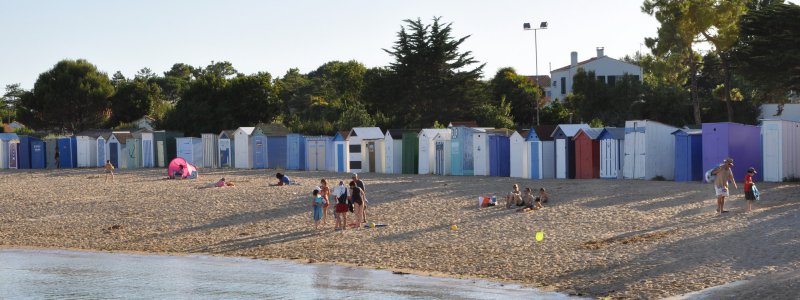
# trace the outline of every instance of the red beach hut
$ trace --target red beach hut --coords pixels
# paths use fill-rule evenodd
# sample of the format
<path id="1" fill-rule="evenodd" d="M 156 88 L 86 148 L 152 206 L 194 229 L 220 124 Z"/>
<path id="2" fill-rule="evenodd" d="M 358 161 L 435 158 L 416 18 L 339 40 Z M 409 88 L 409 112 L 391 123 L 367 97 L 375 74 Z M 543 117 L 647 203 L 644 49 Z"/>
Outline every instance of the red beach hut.
<path id="1" fill-rule="evenodd" d="M 575 179 L 585 179 L 600 178 L 600 142 L 598 138 L 602 132 L 603 128 L 590 128 L 588 129 L 580 129 L 573 139 L 575 142 L 575 158 L 576 170 Z"/>

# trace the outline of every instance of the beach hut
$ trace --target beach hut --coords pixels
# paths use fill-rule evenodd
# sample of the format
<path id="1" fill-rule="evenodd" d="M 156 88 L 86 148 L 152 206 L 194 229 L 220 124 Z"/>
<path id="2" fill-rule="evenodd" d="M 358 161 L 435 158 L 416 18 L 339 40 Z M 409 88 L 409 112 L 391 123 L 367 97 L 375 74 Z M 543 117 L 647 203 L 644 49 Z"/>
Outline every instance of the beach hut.
<path id="1" fill-rule="evenodd" d="M 472 148 L 473 156 L 473 175 L 478 176 L 487 176 L 490 174 L 489 165 L 490 160 L 489 153 L 489 140 L 487 132 L 483 131 L 473 132 L 473 150 Z"/>
<path id="2" fill-rule="evenodd" d="M 118 142 L 119 151 L 118 155 L 120 168 L 130 168 L 131 166 L 129 160 L 132 154 L 128 149 L 136 150 L 135 143 L 133 142 L 129 143 L 131 147 L 129 147 L 128 139 L 133 139 L 133 136 L 130 132 L 124 131 L 120 132 L 115 132 L 113 133 L 119 143 Z M 137 164 L 133 164 L 134 168 Z"/>
<path id="3" fill-rule="evenodd" d="M 575 143 L 575 179 L 590 179 L 599 178 L 600 174 L 600 142 L 599 137 L 603 130 L 603 128 L 591 128 L 587 129 L 580 129 L 573 139 Z"/>
<path id="4" fill-rule="evenodd" d="M 403 133 L 402 144 L 402 166 L 401 170 L 402 174 L 417 174 L 418 172 L 419 151 L 418 144 L 419 144 L 418 133 L 415 131 L 408 131 Z"/>
<path id="5" fill-rule="evenodd" d="M 40 140 L 33 140 L 30 142 L 31 160 L 31 169 L 42 169 L 46 168 L 47 164 L 46 151 L 46 145 L 44 141 Z"/>
<path id="6" fill-rule="evenodd" d="M 34 154 L 32 144 L 38 142 L 42 142 L 41 139 L 32 136 L 26 135 L 19 135 L 18 154 L 18 169 L 40 169 L 45 167 L 40 163 L 43 163 L 45 154 L 43 146 L 37 147 L 37 150 Z M 38 165 L 34 167 L 33 160 L 33 156 L 35 155 L 41 156 L 41 158 L 37 158 Z"/>
<path id="7" fill-rule="evenodd" d="M 232 150 L 235 157 L 233 161 L 235 168 L 239 168 L 248 169 L 253 168 L 251 153 L 252 149 L 252 141 L 251 137 L 256 127 L 240 127 L 235 130 L 233 136 L 234 136 L 233 141 L 234 146 Z"/>
<path id="8" fill-rule="evenodd" d="M 125 153 L 127 156 L 127 169 L 137 169 L 142 167 L 142 140 L 131 133 L 130 137 L 126 140 L 125 145 Z"/>
<path id="9" fill-rule="evenodd" d="M 59 156 L 59 164 L 60 168 L 77 168 L 77 141 L 75 137 L 63 137 L 57 139 Z"/>
<path id="10" fill-rule="evenodd" d="M 383 169 L 383 163 L 384 159 L 383 152 L 383 141 L 385 137 L 381 129 L 377 127 L 355 127 L 350 130 L 348 137 L 350 158 L 350 168 L 352 172 L 377 172 Z"/>
<path id="11" fill-rule="evenodd" d="M 384 137 L 384 156 L 385 154 L 384 163 L 384 173 L 391 174 L 402 174 L 402 136 L 405 130 L 395 129 L 386 130 Z"/>
<path id="12" fill-rule="evenodd" d="M 155 162 L 155 158 L 154 151 L 157 149 L 154 145 L 155 138 L 154 137 L 154 133 L 151 129 L 142 128 L 132 133 L 134 138 L 137 139 L 140 144 L 140 149 L 136 154 L 140 154 L 139 165 L 145 168 L 152 168 L 156 166 Z"/>
<path id="13" fill-rule="evenodd" d="M 581 129 L 590 129 L 589 125 L 585 124 L 559 124 L 551 135 L 555 142 L 556 178 L 563 179 L 574 179 L 576 170 L 575 159 L 575 146 L 573 138 Z"/>
<path id="14" fill-rule="evenodd" d="M 309 171 L 323 171 L 327 170 L 328 160 L 328 150 L 333 142 L 333 138 L 328 136 L 314 136 L 312 137 L 304 137 L 305 141 L 305 162 L 305 169 Z"/>
<path id="15" fill-rule="evenodd" d="M 702 131 L 698 129 L 680 129 L 673 132 L 675 139 L 675 157 L 674 180 L 682 182 L 691 181 L 698 181 L 703 180 L 704 172 L 702 168 Z"/>
<path id="16" fill-rule="evenodd" d="M 110 160 L 111 164 L 116 168 L 121 168 L 121 160 L 122 160 L 120 156 L 121 150 L 120 142 L 116 136 L 122 132 L 113 132 L 108 135 L 108 138 L 105 147 L 106 151 L 105 152 L 107 156 L 106 160 Z"/>
<path id="17" fill-rule="evenodd" d="M 305 170 L 306 158 L 306 146 L 305 144 L 306 140 L 303 135 L 295 133 L 291 133 L 287 135 L 287 170 Z"/>
<path id="18" fill-rule="evenodd" d="M 161 131 L 153 131 L 154 147 L 153 151 L 155 164 L 159 167 L 166 167 L 169 162 L 177 156 L 176 138 L 185 136 L 184 134 L 179 132 L 159 130 Z"/>
<path id="19" fill-rule="evenodd" d="M 203 158 L 202 163 L 199 164 L 200 167 L 208 168 L 212 168 L 217 167 L 218 163 L 218 138 L 216 134 L 212 133 L 202 133 L 201 136 L 203 151 Z"/>
<path id="20" fill-rule="evenodd" d="M 90 133 L 85 133 L 81 134 L 77 134 L 75 137 L 77 146 L 77 167 L 81 168 L 92 167 L 97 167 L 97 137 Z"/>
<path id="21" fill-rule="evenodd" d="M 655 121 L 647 120 L 630 120 L 625 123 L 623 174 L 624 179 L 645 179 L 649 180 L 659 176 L 672 181 L 674 174 L 675 144 L 675 140 L 671 133 L 678 129 Z"/>
<path id="22" fill-rule="evenodd" d="M 451 131 L 446 131 L 437 133 L 433 139 L 434 145 L 434 163 L 433 174 L 440 175 L 450 175 L 451 171 Z"/>
<path id="23" fill-rule="evenodd" d="M 451 175 L 465 176 L 470 176 L 474 174 L 473 141 L 473 132 L 483 131 L 469 127 L 463 126 L 451 126 Z"/>
<path id="24" fill-rule="evenodd" d="M 253 136 L 262 135 L 266 137 L 266 167 L 273 169 L 287 169 L 288 164 L 287 160 L 288 156 L 288 152 L 287 135 L 291 132 L 283 125 L 278 123 L 264 124 L 266 123 L 261 123 L 256 126 Z"/>
<path id="25" fill-rule="evenodd" d="M 780 182 L 786 180 L 794 180 L 800 177 L 800 144 L 800 123 L 791 121 L 777 120 L 762 120 L 761 128 L 763 156 L 763 170 L 759 170 L 763 177 L 763 181 L 776 182 Z"/>
<path id="26" fill-rule="evenodd" d="M 488 153 L 489 157 L 489 176 L 510 177 L 510 136 L 512 131 L 508 130 L 493 130 L 491 134 L 489 134 L 489 149 Z"/>
<path id="27" fill-rule="evenodd" d="M 623 168 L 622 169 L 623 161 L 622 156 L 624 152 L 624 146 L 625 128 L 618 128 L 608 127 L 604 128 L 598 139 L 600 140 L 600 178 L 609 179 L 613 179 L 622 178 Z"/>
<path id="28" fill-rule="evenodd" d="M 55 153 L 57 149 L 57 138 L 44 138 L 45 148 L 45 165 L 47 169 L 52 169 L 56 168 Z"/>
<path id="29" fill-rule="evenodd" d="M 218 139 L 218 167 L 223 168 L 229 167 L 233 167 L 234 153 L 234 143 L 232 142 L 234 135 L 234 130 L 224 130 L 219 134 Z"/>
<path id="30" fill-rule="evenodd" d="M 197 137 L 180 137 L 176 138 L 177 156 L 184 159 L 189 163 L 196 166 L 200 165 L 203 161 L 203 157 L 204 151 L 203 146 L 202 139 Z"/>
<path id="31" fill-rule="evenodd" d="M 529 153 L 529 148 L 526 139 L 528 135 L 528 130 L 524 130 L 517 132 L 518 131 L 513 132 L 510 138 L 510 177 L 523 178 L 530 178 L 529 171 L 530 165 L 528 161 L 530 157 Z"/>
<path id="32" fill-rule="evenodd" d="M 759 170 L 763 164 L 763 157 L 761 135 L 761 129 L 757 126 L 726 122 L 719 123 L 702 123 L 702 136 L 703 170 L 708 170 L 717 166 L 722 163 L 725 158 L 729 157 L 734 159 L 734 164 L 733 173 L 736 180 L 741 181 L 744 177 L 748 168 L 753 167 Z M 761 172 L 752 177 L 754 181 L 759 181 L 762 177 Z"/>
<path id="33" fill-rule="evenodd" d="M 104 166 L 106 162 L 107 158 L 107 146 L 106 146 L 108 138 L 110 137 L 111 133 L 110 131 L 101 134 L 97 137 L 95 146 L 97 155 L 96 160 L 97 166 Z"/>
<path id="34" fill-rule="evenodd" d="M 336 172 L 345 173 L 350 171 L 350 146 L 348 138 L 350 131 L 340 131 L 334 136 L 335 156 L 334 162 Z"/>
<path id="35" fill-rule="evenodd" d="M 440 133 L 450 132 L 450 129 L 422 129 L 418 135 L 418 174 L 432 174 L 435 167 L 435 146 L 433 140 L 436 135 Z"/>
<path id="36" fill-rule="evenodd" d="M 546 179 L 555 178 L 556 167 L 555 156 L 555 143 L 551 135 L 557 126 L 551 125 L 540 125 L 530 129 L 526 138 L 529 150 L 529 162 L 530 164 L 529 171 L 531 179 Z"/>
<path id="37" fill-rule="evenodd" d="M 0 169 L 15 169 L 19 168 L 19 163 L 18 146 L 20 142 L 19 136 L 14 133 L 0 133 Z"/>
<path id="38" fill-rule="evenodd" d="M 266 169 L 268 165 L 269 158 L 268 157 L 269 141 L 267 136 L 266 136 L 256 127 L 251 137 L 250 137 L 252 145 L 251 153 L 252 167 L 254 169 Z"/>

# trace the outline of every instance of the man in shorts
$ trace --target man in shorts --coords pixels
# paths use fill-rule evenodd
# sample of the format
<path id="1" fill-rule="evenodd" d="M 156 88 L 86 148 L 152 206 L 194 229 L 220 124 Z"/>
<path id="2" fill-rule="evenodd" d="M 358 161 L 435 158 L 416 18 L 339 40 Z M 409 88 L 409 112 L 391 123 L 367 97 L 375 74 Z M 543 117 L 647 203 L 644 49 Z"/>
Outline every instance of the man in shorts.
<path id="1" fill-rule="evenodd" d="M 738 189 L 732 172 L 733 160 L 732 158 L 726 158 L 721 166 L 717 168 L 715 181 L 714 180 L 715 193 L 717 197 L 717 210 L 716 210 L 719 214 L 728 212 L 723 209 L 724 205 L 725 199 L 729 194 L 728 183 L 733 183 L 734 188 Z"/>

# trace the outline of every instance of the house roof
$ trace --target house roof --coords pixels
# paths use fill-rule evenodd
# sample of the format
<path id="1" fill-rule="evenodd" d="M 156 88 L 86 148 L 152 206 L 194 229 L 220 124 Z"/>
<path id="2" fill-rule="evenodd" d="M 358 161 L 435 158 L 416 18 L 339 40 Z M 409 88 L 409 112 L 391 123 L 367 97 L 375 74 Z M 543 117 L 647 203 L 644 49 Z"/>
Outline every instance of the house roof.
<path id="1" fill-rule="evenodd" d="M 13 140 L 19 140 L 19 138 L 17 134 L 15 133 L 0 133 L 0 140 L 6 141 Z"/>
<path id="2" fill-rule="evenodd" d="M 577 63 L 576 67 L 582 67 L 582 66 L 597 60 L 605 58 L 617 61 L 618 62 L 627 64 L 636 66 L 635 65 L 624 61 L 612 58 L 604 55 L 605 56 L 599 57 L 593 57 L 591 58 Z M 563 67 L 552 70 L 551 73 L 554 72 L 569 70 L 571 68 L 571 64 Z"/>
<path id="3" fill-rule="evenodd" d="M 220 132 L 219 136 L 222 137 L 223 135 L 227 138 L 229 139 L 233 139 L 234 137 L 234 132 L 237 130 L 224 130 Z"/>
<path id="4" fill-rule="evenodd" d="M 701 135 L 703 130 L 699 129 L 682 128 L 677 130 L 676 130 L 670 134 L 675 134 L 682 133 L 688 135 Z"/>
<path id="5" fill-rule="evenodd" d="M 435 135 L 433 139 L 436 140 L 450 140 L 452 137 L 452 132 L 448 130 L 449 131 L 439 132 Z"/>
<path id="6" fill-rule="evenodd" d="M 529 130 L 527 129 L 523 129 L 525 130 L 519 130 L 517 131 L 520 136 L 524 139 L 526 139 L 529 133 Z"/>
<path id="7" fill-rule="evenodd" d="M 597 140 L 601 134 L 603 132 L 604 128 L 589 128 L 587 129 L 579 129 L 578 134 L 577 132 L 573 138 L 574 139 L 575 138 L 582 132 L 592 140 Z"/>
<path id="8" fill-rule="evenodd" d="M 247 136 L 252 135 L 255 129 L 255 127 L 240 127 L 235 131 L 243 131 Z"/>
<path id="9" fill-rule="evenodd" d="M 284 136 L 289 135 L 290 131 L 287 127 L 282 124 L 278 123 L 272 123 L 268 124 L 264 123 L 260 123 L 256 125 L 256 128 L 260 130 L 263 135 L 268 136 Z"/>
<path id="10" fill-rule="evenodd" d="M 120 143 L 126 143 L 127 139 L 133 138 L 133 135 L 129 132 L 113 132 L 113 134 Z"/>
<path id="11" fill-rule="evenodd" d="M 610 127 L 606 127 L 600 135 L 599 139 L 608 139 L 623 140 L 625 136 L 625 129 L 623 128 Z"/>
<path id="12" fill-rule="evenodd" d="M 107 139 L 108 135 L 109 137 L 112 131 L 111 130 L 101 129 L 94 129 L 92 130 L 85 130 L 74 135 L 77 136 L 86 136 L 94 138 L 103 137 Z"/>
<path id="13" fill-rule="evenodd" d="M 403 133 L 407 132 L 405 131 L 407 130 L 399 129 L 388 129 L 385 135 L 391 136 L 394 139 L 402 139 Z"/>
<path id="14" fill-rule="evenodd" d="M 345 141 L 349 139 L 350 131 L 338 131 L 334 137 L 334 140 L 339 141 Z"/>
<path id="15" fill-rule="evenodd" d="M 448 127 L 457 127 L 461 126 L 466 127 L 478 127 L 478 125 L 476 121 L 453 121 L 448 124 Z"/>
<path id="16" fill-rule="evenodd" d="M 555 138 L 558 134 L 559 135 L 570 138 L 575 136 L 580 129 L 588 129 L 591 127 L 587 124 L 559 124 L 550 136 Z"/>
<path id="17" fill-rule="evenodd" d="M 357 136 L 364 140 L 384 139 L 385 136 L 379 127 L 353 127 L 350 132 L 350 137 Z"/>
<path id="18" fill-rule="evenodd" d="M 533 140 L 542 141 L 549 141 L 553 140 L 552 134 L 555 130 L 556 126 L 554 125 L 540 125 L 534 127 L 529 130 L 525 140 L 530 141 L 535 141 Z"/>
<path id="19" fill-rule="evenodd" d="M 499 129 L 488 129 L 484 132 L 488 133 L 486 134 L 503 135 L 509 138 L 514 132 L 514 130 L 509 129 L 505 128 L 501 128 Z"/>
<path id="20" fill-rule="evenodd" d="M 443 129 L 431 128 L 429 129 L 424 129 L 420 130 L 419 135 L 423 135 L 424 134 L 430 138 L 431 138 L 435 137 L 438 133 L 443 132 L 448 132 L 451 130 L 449 129 Z"/>
<path id="21" fill-rule="evenodd" d="M 551 84 L 551 79 L 549 75 L 545 75 L 533 76 L 526 75 L 525 78 L 531 82 L 537 84 L 541 87 L 549 87 Z"/>

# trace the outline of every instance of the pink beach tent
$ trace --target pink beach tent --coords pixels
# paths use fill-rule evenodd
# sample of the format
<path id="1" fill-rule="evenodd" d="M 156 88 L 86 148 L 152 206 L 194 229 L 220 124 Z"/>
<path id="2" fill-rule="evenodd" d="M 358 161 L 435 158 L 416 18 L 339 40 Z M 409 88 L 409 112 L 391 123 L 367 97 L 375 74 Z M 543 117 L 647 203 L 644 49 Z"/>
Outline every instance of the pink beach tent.
<path id="1" fill-rule="evenodd" d="M 172 177 L 175 172 L 179 172 L 182 166 L 184 166 L 182 174 L 182 178 L 189 179 L 196 179 L 198 175 L 196 167 L 188 163 L 182 158 L 179 157 L 174 159 L 169 163 L 168 168 L 168 176 Z"/>

